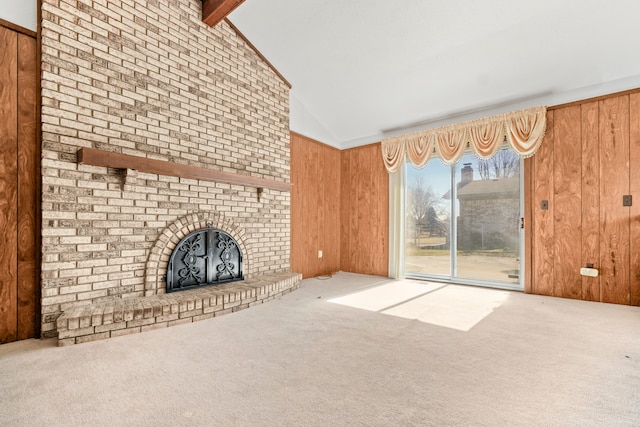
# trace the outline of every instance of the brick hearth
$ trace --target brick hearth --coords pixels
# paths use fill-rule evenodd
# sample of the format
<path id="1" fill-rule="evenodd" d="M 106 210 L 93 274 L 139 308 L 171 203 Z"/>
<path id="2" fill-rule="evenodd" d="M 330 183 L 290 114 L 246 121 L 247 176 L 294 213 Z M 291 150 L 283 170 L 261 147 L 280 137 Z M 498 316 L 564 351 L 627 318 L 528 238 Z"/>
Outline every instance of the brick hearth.
<path id="1" fill-rule="evenodd" d="M 58 345 L 63 346 L 99 340 L 208 319 L 230 313 L 272 300 L 299 287 L 302 276 L 296 273 L 275 273 L 225 285 L 213 286 L 167 294 L 154 295 L 147 297 L 120 299 L 78 308 L 66 311 L 57 319 Z"/>

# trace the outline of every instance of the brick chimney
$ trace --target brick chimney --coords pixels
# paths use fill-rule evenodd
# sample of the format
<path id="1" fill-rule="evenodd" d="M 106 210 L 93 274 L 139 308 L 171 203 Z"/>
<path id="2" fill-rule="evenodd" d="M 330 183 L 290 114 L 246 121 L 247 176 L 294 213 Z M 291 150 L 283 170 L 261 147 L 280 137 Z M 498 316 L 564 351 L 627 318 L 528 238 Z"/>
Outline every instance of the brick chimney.
<path id="1" fill-rule="evenodd" d="M 461 183 L 467 183 L 473 181 L 473 172 L 472 163 L 464 163 L 464 166 L 461 171 Z"/>

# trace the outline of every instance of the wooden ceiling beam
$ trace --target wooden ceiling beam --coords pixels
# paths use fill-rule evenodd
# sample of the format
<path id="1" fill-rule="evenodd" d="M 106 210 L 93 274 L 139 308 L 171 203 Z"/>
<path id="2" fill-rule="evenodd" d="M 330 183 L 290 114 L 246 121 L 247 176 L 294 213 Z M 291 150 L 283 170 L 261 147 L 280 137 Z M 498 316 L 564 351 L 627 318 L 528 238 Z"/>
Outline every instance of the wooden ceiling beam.
<path id="1" fill-rule="evenodd" d="M 202 0 L 202 18 L 203 22 L 212 27 L 219 23 L 237 7 L 246 0 Z"/>

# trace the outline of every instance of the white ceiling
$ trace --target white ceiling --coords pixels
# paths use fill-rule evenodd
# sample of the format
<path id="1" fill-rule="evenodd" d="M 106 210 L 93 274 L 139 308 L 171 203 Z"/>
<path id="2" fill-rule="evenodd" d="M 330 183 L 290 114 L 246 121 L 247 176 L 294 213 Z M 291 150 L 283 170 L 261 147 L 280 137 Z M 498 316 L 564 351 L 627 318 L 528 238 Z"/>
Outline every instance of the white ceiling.
<path id="1" fill-rule="evenodd" d="M 247 0 L 228 17 L 291 83 L 291 129 L 339 148 L 345 148 L 378 141 L 384 137 L 543 104 L 554 105 L 640 86 L 640 1 L 635 0 L 353 0 Z"/>

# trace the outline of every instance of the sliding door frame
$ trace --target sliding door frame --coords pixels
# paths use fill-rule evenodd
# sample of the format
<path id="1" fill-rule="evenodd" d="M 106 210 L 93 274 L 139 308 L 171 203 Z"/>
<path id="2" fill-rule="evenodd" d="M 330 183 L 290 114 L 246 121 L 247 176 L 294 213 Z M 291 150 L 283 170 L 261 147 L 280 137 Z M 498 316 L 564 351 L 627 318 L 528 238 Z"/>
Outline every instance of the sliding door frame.
<path id="1" fill-rule="evenodd" d="M 525 262 L 525 234 L 524 221 L 526 217 L 525 204 L 526 189 L 525 172 L 526 161 L 520 158 L 519 175 L 519 202 L 518 249 L 519 253 L 518 258 L 519 274 L 519 278 L 517 283 L 495 281 L 459 277 L 456 275 L 457 267 L 457 250 L 458 246 L 457 223 L 458 208 L 456 207 L 457 193 L 456 173 L 455 172 L 456 165 L 451 166 L 450 181 L 450 187 L 451 191 L 449 227 L 450 231 L 450 271 L 449 276 L 434 274 L 412 272 L 406 271 L 405 277 L 413 279 L 425 280 L 455 284 L 469 285 L 510 290 L 521 291 L 525 291 L 526 275 L 526 268 L 528 263 Z M 402 235 L 404 240 L 403 244 L 406 248 L 406 235 Z M 405 176 L 405 190 L 408 181 Z M 404 173 L 407 174 L 406 167 Z"/>

